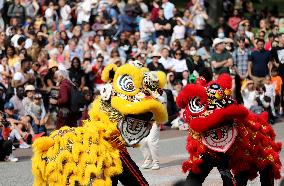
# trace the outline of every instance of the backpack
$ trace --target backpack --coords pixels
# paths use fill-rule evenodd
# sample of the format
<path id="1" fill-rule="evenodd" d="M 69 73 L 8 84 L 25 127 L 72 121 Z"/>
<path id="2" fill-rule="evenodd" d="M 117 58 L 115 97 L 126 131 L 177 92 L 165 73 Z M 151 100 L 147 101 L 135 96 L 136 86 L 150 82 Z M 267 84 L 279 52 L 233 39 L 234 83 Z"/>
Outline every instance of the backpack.
<path id="1" fill-rule="evenodd" d="M 83 105 L 83 94 L 79 91 L 77 87 L 72 85 L 71 88 L 71 95 L 70 106 L 70 110 L 71 114 L 74 113 L 80 113 L 80 109 Z"/>

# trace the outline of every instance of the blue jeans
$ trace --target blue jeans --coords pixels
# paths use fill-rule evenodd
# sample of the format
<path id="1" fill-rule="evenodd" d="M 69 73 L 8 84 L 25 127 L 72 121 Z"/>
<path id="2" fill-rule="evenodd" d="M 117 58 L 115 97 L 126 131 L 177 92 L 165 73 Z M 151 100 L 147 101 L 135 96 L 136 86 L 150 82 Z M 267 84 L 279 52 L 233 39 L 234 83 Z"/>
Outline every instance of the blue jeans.
<path id="1" fill-rule="evenodd" d="M 34 120 L 32 123 L 32 127 L 35 134 L 42 133 L 40 132 L 45 132 L 46 134 L 46 129 L 44 125 L 38 125 L 34 123 Z"/>

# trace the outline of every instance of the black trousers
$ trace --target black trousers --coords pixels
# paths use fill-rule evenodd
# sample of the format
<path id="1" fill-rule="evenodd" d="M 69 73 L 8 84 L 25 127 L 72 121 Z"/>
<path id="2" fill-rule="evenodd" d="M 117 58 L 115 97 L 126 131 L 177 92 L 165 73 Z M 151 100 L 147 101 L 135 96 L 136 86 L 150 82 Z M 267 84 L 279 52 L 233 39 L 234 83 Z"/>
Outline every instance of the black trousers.
<path id="1" fill-rule="evenodd" d="M 141 172 L 136 164 L 131 158 L 127 151 L 125 150 L 121 150 L 120 152 L 120 156 L 122 163 L 123 168 L 123 172 L 119 175 L 112 178 L 112 185 L 115 186 L 118 184 L 118 180 L 119 181 L 125 186 L 146 186 L 150 185 L 148 183 L 143 176 Z"/>
<path id="2" fill-rule="evenodd" d="M 217 168 L 221 175 L 221 177 L 223 181 L 223 186 L 235 186 L 235 182 L 233 176 L 230 171 L 229 166 L 229 157 L 222 153 L 218 154 L 220 160 L 218 161 L 211 156 L 206 154 L 202 158 L 204 162 L 200 165 L 201 173 L 197 174 L 194 173 L 190 171 L 186 179 L 187 180 L 187 184 L 191 186 L 201 186 L 205 179 L 209 174 L 214 167 L 218 167 Z"/>
<path id="3" fill-rule="evenodd" d="M 221 161 L 217 161 L 213 159 L 210 155 L 205 155 L 201 158 L 205 161 L 200 165 L 201 173 L 199 174 L 194 174 L 193 172 L 189 172 L 189 176 L 188 174 L 186 181 L 186 184 L 190 186 L 201 186 L 205 179 L 213 168 L 213 167 L 217 167 L 217 168 L 221 175 L 221 177 L 223 181 L 223 186 L 246 186 L 249 179 L 248 176 L 249 174 L 246 172 L 242 172 L 237 175 L 233 176 L 230 171 L 229 168 L 229 157 L 223 154 L 219 154 L 220 160 Z M 274 186 L 274 178 L 271 166 L 267 166 L 264 170 L 260 171 L 260 178 L 261 186 Z"/>
<path id="4" fill-rule="evenodd" d="M 4 161 L 6 156 L 9 156 L 12 152 L 12 145 L 13 145 L 12 141 L 8 140 L 0 140 L 0 161 Z"/>

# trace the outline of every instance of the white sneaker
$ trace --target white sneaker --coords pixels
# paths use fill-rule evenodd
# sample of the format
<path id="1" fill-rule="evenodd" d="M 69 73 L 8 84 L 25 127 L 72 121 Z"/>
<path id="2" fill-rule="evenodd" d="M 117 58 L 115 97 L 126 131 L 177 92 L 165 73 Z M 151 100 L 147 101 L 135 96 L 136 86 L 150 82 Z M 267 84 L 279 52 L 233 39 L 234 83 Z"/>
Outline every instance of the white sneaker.
<path id="1" fill-rule="evenodd" d="M 16 149 L 14 145 L 12 145 L 12 150 L 15 150 Z"/>
<path id="2" fill-rule="evenodd" d="M 149 162 L 144 162 L 142 166 L 141 164 L 141 168 L 146 169 L 150 169 L 151 168 L 151 164 L 153 163 Z"/>
<path id="3" fill-rule="evenodd" d="M 30 148 L 30 144 L 29 146 L 28 144 L 24 142 L 25 143 L 20 144 L 19 147 L 19 148 L 24 149 Z"/>
<path id="4" fill-rule="evenodd" d="M 152 167 L 152 170 L 156 170 L 160 169 L 159 163 L 154 163 Z"/>
<path id="5" fill-rule="evenodd" d="M 17 162 L 18 160 L 18 158 L 16 158 L 11 154 L 10 156 L 6 157 L 5 161 L 8 162 Z"/>

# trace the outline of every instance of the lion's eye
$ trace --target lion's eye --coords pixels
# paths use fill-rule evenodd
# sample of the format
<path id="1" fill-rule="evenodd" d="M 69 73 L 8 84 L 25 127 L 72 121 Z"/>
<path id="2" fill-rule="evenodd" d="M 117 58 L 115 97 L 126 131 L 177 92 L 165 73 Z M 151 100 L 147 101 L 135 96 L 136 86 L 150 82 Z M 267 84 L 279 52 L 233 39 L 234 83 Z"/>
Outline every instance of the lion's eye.
<path id="1" fill-rule="evenodd" d="M 123 75 L 119 77 L 117 83 L 120 88 L 124 91 L 129 92 L 133 92 L 135 89 L 134 81 L 132 80 L 131 76 L 127 75 Z"/>
<path id="2" fill-rule="evenodd" d="M 204 111 L 205 107 L 205 106 L 200 103 L 200 99 L 197 97 L 194 98 L 189 101 L 189 106 L 188 104 L 190 112 L 194 114 L 197 114 L 203 111 Z"/>

